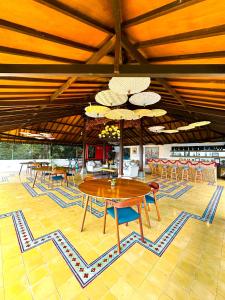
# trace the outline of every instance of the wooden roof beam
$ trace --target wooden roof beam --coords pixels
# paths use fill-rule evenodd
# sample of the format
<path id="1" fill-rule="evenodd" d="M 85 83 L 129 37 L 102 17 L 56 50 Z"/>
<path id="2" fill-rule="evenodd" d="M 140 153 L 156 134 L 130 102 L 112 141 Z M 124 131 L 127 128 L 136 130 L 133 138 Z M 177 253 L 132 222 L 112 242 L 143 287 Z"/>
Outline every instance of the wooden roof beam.
<path id="1" fill-rule="evenodd" d="M 120 0 L 112 0 L 112 5 L 114 21 L 114 27 L 116 35 L 115 49 L 114 66 L 114 72 L 115 74 L 119 74 L 119 68 L 121 60 L 121 25 L 121 5 Z"/>
<path id="2" fill-rule="evenodd" d="M 154 19 L 170 13 L 187 7 L 203 1 L 205 0 L 187 0 L 179 1 L 181 0 L 176 0 L 172 2 L 162 6 L 153 10 L 148 11 L 148 12 L 128 20 L 123 22 L 122 25 L 123 29 L 140 24 Z"/>
<path id="3" fill-rule="evenodd" d="M 192 112 L 200 114 L 204 116 L 209 116 L 220 119 L 220 118 L 225 120 L 225 113 L 223 110 L 219 110 L 206 108 L 193 106 L 189 106 L 189 110 Z M 163 104 L 162 108 L 164 107 L 169 113 L 175 111 L 175 112 L 178 111 L 184 112 L 186 111 L 183 107 L 176 105 L 169 105 Z M 215 120 L 216 122 L 216 119 Z"/>
<path id="4" fill-rule="evenodd" d="M 0 28 L 2 28 L 13 31 L 23 34 L 35 37 L 40 39 L 49 41 L 71 47 L 86 51 L 93 52 L 94 52 L 99 49 L 92 46 L 87 45 L 76 42 L 45 32 L 41 31 L 25 26 L 8 21 L 1 19 L 0 20 Z"/>
<path id="5" fill-rule="evenodd" d="M 86 65 L 92 64 L 96 63 L 110 51 L 111 51 L 114 45 L 115 39 L 115 37 L 113 36 L 103 44 L 101 48 L 96 52 L 87 60 Z M 67 89 L 76 81 L 78 77 L 76 75 L 71 77 L 65 82 L 65 83 L 50 96 L 50 102 L 52 102 L 53 101 Z"/>
<path id="6" fill-rule="evenodd" d="M 134 45 L 137 48 L 151 47 L 152 46 L 169 44 L 170 43 L 174 43 L 186 41 L 199 39 L 211 37 L 215 36 L 224 35 L 225 33 L 225 24 L 221 25 L 218 25 L 213 27 L 201 29 L 196 30 L 182 33 L 174 34 L 176 35 L 171 35 L 144 41 L 138 42 Z"/>
<path id="7" fill-rule="evenodd" d="M 59 12 L 75 19 L 92 27 L 104 32 L 111 34 L 113 34 L 113 29 L 112 29 L 105 25 L 95 20 L 90 17 L 71 7 L 57 0 L 33 0 L 35 1 Z"/>
<path id="8" fill-rule="evenodd" d="M 148 60 L 150 63 L 157 62 L 171 61 L 184 60 L 203 59 L 208 58 L 208 59 L 213 58 L 224 58 L 225 56 L 225 51 L 216 51 L 212 52 L 208 52 L 196 53 L 179 55 L 175 55 L 158 57 L 153 57 L 148 59 Z"/>
<path id="9" fill-rule="evenodd" d="M 48 54 L 41 53 L 25 50 L 13 48 L 2 46 L 0 46 L 0 53 L 4 53 L 12 55 L 17 55 L 27 57 L 43 59 L 53 61 L 64 63 L 85 63 L 83 62 L 78 60 L 67 58 L 62 57 Z"/>
<path id="10" fill-rule="evenodd" d="M 54 76 L 89 76 L 112 77 L 114 74 L 114 65 L 106 64 L 99 64 L 91 63 L 89 64 L 65 64 L 60 65 L 50 64 L 34 64 L 30 65 L 24 64 L 0 64 L 0 76 L 12 76 L 14 77 L 20 75 L 31 76 L 35 75 Z M 139 65 L 130 64 L 124 65 L 120 65 L 120 75 L 133 77 L 142 76 L 149 76 L 157 78 L 167 78 L 195 76 L 202 77 L 224 77 L 225 71 L 225 65 L 221 64 L 188 64 L 166 65 L 149 64 L 147 60 L 147 63 Z"/>
<path id="11" fill-rule="evenodd" d="M 122 38 L 122 44 L 125 49 L 142 65 L 144 65 L 148 64 L 148 60 L 137 50 L 127 38 L 123 33 Z M 175 99 L 183 106 L 186 108 L 187 108 L 187 106 L 185 102 L 182 98 L 167 82 L 164 78 L 158 78 L 157 80 L 166 90 L 170 92 Z"/>

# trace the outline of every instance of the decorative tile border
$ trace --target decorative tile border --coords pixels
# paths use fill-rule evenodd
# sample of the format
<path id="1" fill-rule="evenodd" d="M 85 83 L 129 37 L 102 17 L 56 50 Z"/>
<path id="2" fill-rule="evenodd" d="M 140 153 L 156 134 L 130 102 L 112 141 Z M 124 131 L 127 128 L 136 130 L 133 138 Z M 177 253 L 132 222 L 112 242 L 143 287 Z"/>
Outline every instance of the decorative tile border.
<path id="1" fill-rule="evenodd" d="M 156 240 L 155 243 L 146 238 L 144 243 L 142 242 L 138 233 L 133 232 L 121 240 L 121 254 L 118 254 L 117 245 L 115 245 L 91 263 L 89 265 L 82 256 L 63 234 L 60 229 L 35 239 L 33 236 L 31 231 L 21 210 L 0 215 L 0 219 L 7 217 L 12 217 L 18 240 L 20 247 L 22 253 L 49 241 L 52 241 L 61 254 L 82 287 L 84 288 L 121 256 L 136 243 L 138 243 L 158 256 L 162 256 L 179 232 L 190 218 L 198 219 L 200 221 L 212 223 L 220 200 L 223 189 L 223 186 L 218 186 L 215 191 L 207 207 L 202 216 L 199 216 L 183 211 L 179 215 Z"/>
<path id="2" fill-rule="evenodd" d="M 47 196 L 62 208 L 67 208 L 73 206 L 78 206 L 82 207 L 82 203 L 81 199 L 82 195 L 79 190 L 74 189 L 70 187 L 66 187 L 65 189 L 66 189 L 76 194 L 77 194 L 77 196 L 73 196 L 66 192 L 60 188 L 56 188 L 49 190 L 39 183 L 36 184 L 36 187 L 42 191 L 44 193 L 38 194 L 36 190 L 31 187 L 29 183 L 22 183 L 23 185 L 30 194 L 32 197 Z M 103 211 L 98 211 L 96 208 L 92 207 L 92 211 L 90 206 L 88 206 L 88 211 L 92 213 L 95 217 L 99 218 L 103 217 L 104 213 Z M 68 203 L 64 201 L 58 196 L 53 193 L 55 191 L 64 196 L 69 200 L 74 200 L 79 199 L 79 200 Z M 100 207 L 104 207 L 104 203 L 96 199 L 92 199 L 92 203 L 94 203 L 98 206 Z"/>
<path id="3" fill-rule="evenodd" d="M 8 183 L 9 181 L 9 176 L 0 176 L 0 183 Z"/>

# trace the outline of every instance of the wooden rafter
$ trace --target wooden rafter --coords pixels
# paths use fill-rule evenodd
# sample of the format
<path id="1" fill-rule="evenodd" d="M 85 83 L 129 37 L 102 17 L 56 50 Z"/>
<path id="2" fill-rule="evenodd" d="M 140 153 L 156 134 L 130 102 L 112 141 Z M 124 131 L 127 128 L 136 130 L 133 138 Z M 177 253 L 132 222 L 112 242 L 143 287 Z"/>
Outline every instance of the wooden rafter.
<path id="1" fill-rule="evenodd" d="M 224 35 L 225 33 L 225 25 L 219 25 L 213 27 L 201 29 L 196 30 L 177 34 L 153 39 L 139 42 L 135 44 L 135 47 L 140 48 L 153 46 L 160 45 L 165 45 L 165 44 L 181 42 L 186 41 L 199 39 L 206 38 L 214 36 Z"/>
<path id="2" fill-rule="evenodd" d="M 75 48 L 86 51 L 93 52 L 97 51 L 98 49 L 92 46 L 87 45 L 63 38 L 56 35 L 50 34 L 46 32 L 41 31 L 25 26 L 11 22 L 10 22 L 6 20 L 0 19 L 0 28 L 3 28 L 12 31 L 31 36 L 44 40 L 50 41 L 59 44 L 72 47 Z"/>
<path id="3" fill-rule="evenodd" d="M 214 51 L 212 52 L 194 53 L 189 54 L 177 55 L 164 56 L 160 57 L 149 58 L 148 60 L 150 63 L 157 62 L 171 61 L 184 60 L 202 59 L 211 58 L 224 58 L 225 56 L 225 51 Z"/>
<path id="4" fill-rule="evenodd" d="M 57 0 L 33 0 L 35 1 L 62 13 L 71 17 L 75 19 L 92 27 L 104 32 L 111 34 L 113 33 L 113 30 L 110 28 L 86 15 L 75 9 Z"/>
<path id="5" fill-rule="evenodd" d="M 196 4 L 206 0 L 187 0 L 179 1 L 181 0 L 177 0 L 160 7 L 138 16 L 128 20 L 122 23 L 123 28 L 126 28 L 140 24 L 151 20 L 162 16 L 181 9 L 188 7 L 188 6 Z"/>
<path id="6" fill-rule="evenodd" d="M 35 75 L 56 76 L 89 76 L 112 77 L 114 73 L 114 65 L 108 64 L 93 64 L 67 64 L 58 65 L 52 64 L 48 65 L 44 64 L 34 64 L 30 65 L 24 64 L 0 64 L 0 76 L 12 76 L 14 77 L 20 75 L 31 76 Z M 225 71 L 225 65 L 219 64 L 193 64 L 161 65 L 147 63 L 140 65 L 128 64 L 120 66 L 120 72 L 121 76 L 128 76 L 132 77 L 141 76 L 149 76 L 157 78 L 172 78 L 181 76 L 212 77 L 224 77 Z"/>
<path id="7" fill-rule="evenodd" d="M 38 58 L 52 61 L 64 63 L 84 63 L 81 61 L 77 60 L 63 57 L 52 55 L 41 53 L 25 50 L 13 48 L 2 46 L 0 46 L 0 53 L 4 53 L 13 55 L 26 56 L 24 57 Z"/>
<path id="8" fill-rule="evenodd" d="M 114 45 L 115 39 L 115 37 L 113 36 L 103 44 L 101 48 L 90 57 L 86 63 L 87 65 L 96 63 L 109 52 L 111 51 Z M 50 96 L 50 102 L 52 102 L 53 101 L 67 89 L 77 80 L 78 76 L 72 76 L 57 90 Z"/>
<path id="9" fill-rule="evenodd" d="M 114 70 L 115 74 L 118 74 L 119 72 L 119 68 L 121 60 L 121 5 L 120 0 L 112 0 L 112 4 L 114 20 L 114 27 L 116 35 L 115 50 L 114 66 Z"/>
<path id="10" fill-rule="evenodd" d="M 138 51 L 126 37 L 123 33 L 122 38 L 122 44 L 125 49 L 142 65 L 146 65 L 148 62 L 148 60 Z M 158 78 L 157 80 L 166 90 L 170 92 L 175 99 L 183 106 L 186 108 L 187 107 L 185 102 L 181 97 L 167 82 L 164 78 Z"/>

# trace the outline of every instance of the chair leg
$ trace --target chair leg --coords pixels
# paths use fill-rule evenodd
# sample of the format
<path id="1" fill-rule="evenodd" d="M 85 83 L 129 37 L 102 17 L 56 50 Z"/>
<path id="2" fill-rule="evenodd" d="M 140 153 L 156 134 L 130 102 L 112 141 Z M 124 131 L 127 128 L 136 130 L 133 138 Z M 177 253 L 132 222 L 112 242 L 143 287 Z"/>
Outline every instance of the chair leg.
<path id="1" fill-rule="evenodd" d="M 139 220 L 140 231 L 141 237 L 141 241 L 144 242 L 144 236 L 143 231 L 142 220 L 140 206 L 138 206 Z"/>
<path id="2" fill-rule="evenodd" d="M 155 200 L 155 206 L 158 218 L 158 221 L 161 221 L 161 218 L 159 208 L 157 202 L 157 200 Z"/>
<path id="3" fill-rule="evenodd" d="M 83 193 L 82 200 L 82 209 L 84 206 L 85 197 Z"/>
<path id="4" fill-rule="evenodd" d="M 148 208 L 149 213 L 151 211 L 150 204 L 147 204 Z"/>
<path id="5" fill-rule="evenodd" d="M 91 198 L 90 203 L 90 212 L 92 215 L 92 206 L 93 198 Z"/>
<path id="6" fill-rule="evenodd" d="M 143 197 L 143 201 L 144 207 L 146 218 L 148 225 L 149 228 L 151 228 L 149 215 L 147 209 L 146 201 L 145 197 Z"/>
<path id="7" fill-rule="evenodd" d="M 87 209 L 90 197 L 88 196 L 87 195 L 87 200 L 85 206 L 84 215 L 83 216 L 81 228 L 81 233 L 83 230 L 83 229 L 85 221 Z"/>
<path id="8" fill-rule="evenodd" d="M 107 201 L 105 201 L 104 215 L 103 230 L 103 234 L 105 234 L 106 224 L 107 210 Z"/>
<path id="9" fill-rule="evenodd" d="M 119 230 L 118 217 L 117 208 L 114 207 L 115 220 L 116 224 L 117 236 L 117 243 L 119 255 L 121 252 L 120 241 Z"/>

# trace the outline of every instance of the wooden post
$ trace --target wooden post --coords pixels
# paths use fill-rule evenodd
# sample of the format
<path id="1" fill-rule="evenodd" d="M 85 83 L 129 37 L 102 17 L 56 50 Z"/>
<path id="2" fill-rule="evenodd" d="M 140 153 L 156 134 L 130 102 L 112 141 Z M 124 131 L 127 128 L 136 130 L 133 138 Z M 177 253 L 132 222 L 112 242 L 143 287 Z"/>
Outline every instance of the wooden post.
<path id="1" fill-rule="evenodd" d="M 107 163 L 106 162 L 106 145 L 107 144 L 103 143 L 103 164 Z"/>
<path id="2" fill-rule="evenodd" d="M 143 153 L 143 125 L 144 127 L 143 117 L 140 121 L 140 142 L 139 140 L 140 145 L 139 158 L 140 162 L 139 171 L 139 175 L 140 177 L 144 177 L 143 166 L 143 158 L 144 160 Z"/>
<path id="3" fill-rule="evenodd" d="M 120 143 L 119 158 L 119 175 L 122 176 L 123 174 L 123 134 L 124 124 L 124 120 L 120 120 Z"/>
<path id="4" fill-rule="evenodd" d="M 81 174 L 85 174 L 87 173 L 86 166 L 86 120 L 84 120 L 83 135 L 83 146 L 82 161 L 82 167 Z"/>

